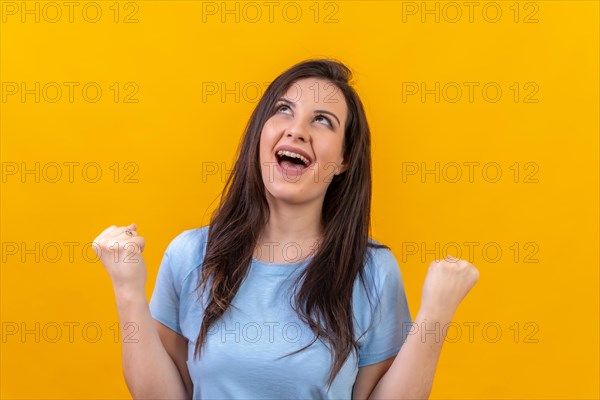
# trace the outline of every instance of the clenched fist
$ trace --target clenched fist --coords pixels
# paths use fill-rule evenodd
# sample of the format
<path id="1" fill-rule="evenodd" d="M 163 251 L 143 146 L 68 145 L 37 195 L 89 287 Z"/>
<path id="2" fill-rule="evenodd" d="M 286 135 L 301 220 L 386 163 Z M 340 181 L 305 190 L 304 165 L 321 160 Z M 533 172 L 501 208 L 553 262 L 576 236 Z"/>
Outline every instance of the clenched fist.
<path id="1" fill-rule="evenodd" d="M 145 291 L 146 276 L 147 276 L 145 263 L 142 254 L 145 244 L 143 237 L 137 235 L 135 223 L 125 227 L 111 226 L 103 231 L 93 242 L 93 248 L 110 277 L 112 281 L 115 291 L 119 290 L 132 291 Z"/>
<path id="2" fill-rule="evenodd" d="M 421 309 L 428 315 L 447 320 L 451 320 L 459 304 L 479 279 L 479 271 L 467 261 L 454 258 L 449 256 L 444 260 L 439 260 L 433 261 L 430 265 L 423 287 L 421 302 Z"/>

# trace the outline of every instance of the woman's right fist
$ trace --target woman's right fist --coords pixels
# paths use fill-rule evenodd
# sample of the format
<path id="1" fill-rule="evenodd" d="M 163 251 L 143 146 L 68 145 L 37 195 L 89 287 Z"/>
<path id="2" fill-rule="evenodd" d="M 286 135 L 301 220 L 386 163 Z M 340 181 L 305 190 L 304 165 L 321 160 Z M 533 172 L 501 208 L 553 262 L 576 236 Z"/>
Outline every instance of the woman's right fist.
<path id="1" fill-rule="evenodd" d="M 93 242 L 92 246 L 98 257 L 111 278 L 115 290 L 138 290 L 145 291 L 146 275 L 146 268 L 142 254 L 145 244 L 143 237 L 137 235 L 135 223 L 125 227 L 111 226 L 104 230 Z"/>

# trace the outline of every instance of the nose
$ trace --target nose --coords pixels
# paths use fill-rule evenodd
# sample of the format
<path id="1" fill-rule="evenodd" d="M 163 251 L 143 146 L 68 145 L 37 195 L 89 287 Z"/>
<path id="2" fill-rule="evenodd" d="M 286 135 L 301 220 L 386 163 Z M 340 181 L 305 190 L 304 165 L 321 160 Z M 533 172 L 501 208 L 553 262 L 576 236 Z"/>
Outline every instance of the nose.
<path id="1" fill-rule="evenodd" d="M 287 137 L 297 138 L 299 140 L 303 142 L 306 142 L 308 138 L 306 133 L 303 133 L 306 131 L 300 126 L 300 122 L 297 123 L 292 125 L 287 129 L 286 134 Z"/>

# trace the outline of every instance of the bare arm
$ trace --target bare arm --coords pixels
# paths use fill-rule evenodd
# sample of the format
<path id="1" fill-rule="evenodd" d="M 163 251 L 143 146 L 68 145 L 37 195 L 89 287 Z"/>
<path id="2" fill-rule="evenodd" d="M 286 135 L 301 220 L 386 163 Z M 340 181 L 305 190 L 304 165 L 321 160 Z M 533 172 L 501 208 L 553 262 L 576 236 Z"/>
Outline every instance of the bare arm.
<path id="1" fill-rule="evenodd" d="M 451 322 L 458 305 L 479 279 L 479 273 L 477 269 L 466 261 L 450 257 L 445 260 L 431 262 L 424 284 L 420 309 L 404 344 L 390 367 L 377 384 L 369 399 L 428 399 L 430 394 L 439 357 L 445 337 L 443 328 Z"/>
<path id="2" fill-rule="evenodd" d="M 188 395 L 188 399 L 192 399 L 193 395 L 193 383 L 190 376 L 187 364 L 188 356 L 188 346 L 189 342 L 186 338 L 160 322 L 156 319 L 154 322 L 162 343 L 168 353 L 175 364 L 182 378 Z"/>
<path id="3" fill-rule="evenodd" d="M 94 249 L 112 281 L 118 311 L 121 333 L 129 333 L 132 325 L 136 331 L 134 337 L 128 337 L 122 344 L 122 361 L 125 380 L 133 399 L 182 399 L 191 398 L 191 384 L 183 380 L 178 365 L 187 358 L 185 352 L 182 356 L 182 340 L 168 340 L 169 336 L 162 335 L 166 340 L 164 345 L 150 312 L 145 291 L 146 275 L 146 267 L 142 254 L 146 242 L 137 232 L 135 223 L 125 227 L 109 226 L 94 241 Z"/>
<path id="4" fill-rule="evenodd" d="M 413 324 L 413 328 L 391 366 L 379 381 L 369 398 L 374 399 L 428 399 L 433 383 L 436 368 L 445 336 L 442 335 L 442 326 L 451 321 L 444 321 L 428 317 L 419 312 Z M 421 333 L 430 332 L 426 335 Z"/>
<path id="5" fill-rule="evenodd" d="M 135 399 L 191 399 L 191 383 L 187 389 L 175 362 L 163 344 L 150 313 L 148 304 L 144 293 L 130 293 L 124 294 L 116 293 L 118 311 L 120 324 L 122 328 L 128 323 L 133 323 L 138 329 L 135 336 L 122 342 L 122 357 L 124 376 L 131 395 Z"/>
<path id="6" fill-rule="evenodd" d="M 388 359 L 378 363 L 366 366 L 360 368 L 352 391 L 352 400 L 363 400 L 368 399 L 375 386 L 387 371 L 396 357 L 392 357 Z"/>

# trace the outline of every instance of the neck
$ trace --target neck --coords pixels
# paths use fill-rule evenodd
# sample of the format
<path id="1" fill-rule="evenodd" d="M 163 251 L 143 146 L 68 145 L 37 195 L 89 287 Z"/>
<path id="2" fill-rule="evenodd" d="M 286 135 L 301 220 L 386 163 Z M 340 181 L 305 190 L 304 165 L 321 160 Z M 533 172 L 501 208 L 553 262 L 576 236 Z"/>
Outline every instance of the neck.
<path id="1" fill-rule="evenodd" d="M 298 244 L 303 247 L 310 246 L 322 237 L 323 231 L 321 218 L 323 198 L 311 202 L 300 204 L 289 203 L 272 198 L 267 192 L 267 199 L 270 209 L 270 214 L 269 219 L 264 228 L 259 239 L 259 245 L 263 245 L 268 242 L 275 243 L 281 248 L 287 244 Z"/>

